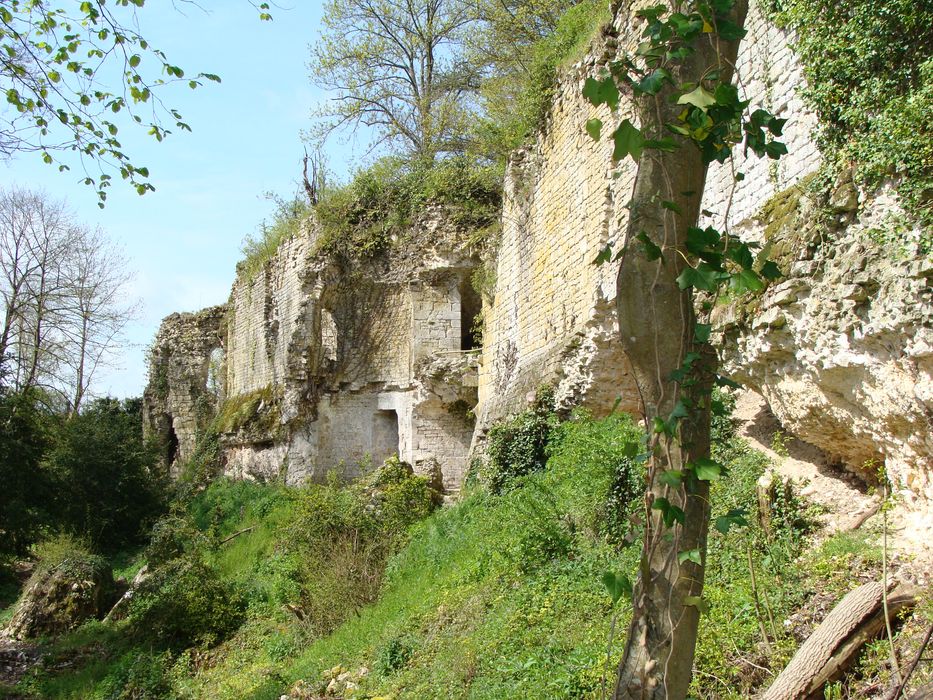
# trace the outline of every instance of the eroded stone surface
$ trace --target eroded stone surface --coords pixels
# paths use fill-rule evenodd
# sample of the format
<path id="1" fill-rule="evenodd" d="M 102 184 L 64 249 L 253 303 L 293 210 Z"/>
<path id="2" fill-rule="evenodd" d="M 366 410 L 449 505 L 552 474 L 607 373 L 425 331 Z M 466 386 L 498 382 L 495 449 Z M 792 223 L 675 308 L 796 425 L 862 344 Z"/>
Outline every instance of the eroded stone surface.
<path id="1" fill-rule="evenodd" d="M 781 222 L 765 217 L 748 223 L 751 228 L 770 229 L 769 242 L 794 241 L 782 264 L 788 276 L 743 308 L 731 308 L 719 315 L 724 337 L 724 370 L 763 395 L 786 430 L 829 453 L 868 480 L 882 463 L 904 502 L 919 506 L 933 499 L 933 290 L 930 285 L 933 269 L 910 243 L 890 245 L 876 242 L 878 230 L 900 216 L 896 199 L 889 190 L 863 200 L 857 211 L 828 213 L 823 200 L 800 190 L 796 207 L 785 211 Z"/>

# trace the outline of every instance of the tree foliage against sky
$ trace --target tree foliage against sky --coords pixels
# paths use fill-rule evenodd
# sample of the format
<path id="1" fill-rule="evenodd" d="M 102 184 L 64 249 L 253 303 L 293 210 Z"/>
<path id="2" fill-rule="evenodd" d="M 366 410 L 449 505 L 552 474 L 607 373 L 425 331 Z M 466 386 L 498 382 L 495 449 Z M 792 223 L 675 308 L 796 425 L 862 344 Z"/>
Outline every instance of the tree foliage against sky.
<path id="1" fill-rule="evenodd" d="M 97 369 L 107 362 L 119 342 L 123 329 L 134 313 L 133 305 L 126 302 L 126 289 L 130 276 L 123 256 L 101 233 L 78 225 L 64 204 L 27 190 L 0 190 L 0 364 L 3 370 L 0 380 L 17 391 L 40 388 L 73 413 L 79 410 Z"/>
<path id="2" fill-rule="evenodd" d="M 121 129 L 128 124 L 142 129 L 160 142 L 172 129 L 190 130 L 179 111 L 161 101 L 162 88 L 177 82 L 195 89 L 207 81 L 219 82 L 220 77 L 207 73 L 188 75 L 140 33 L 137 11 L 145 5 L 145 0 L 117 0 L 109 5 L 103 0 L 6 0 L 0 4 L 0 89 L 4 97 L 0 115 L 0 157 L 22 152 L 37 152 L 47 162 L 67 171 L 71 166 L 63 156 L 75 152 L 85 183 L 95 188 L 102 207 L 114 174 L 129 182 L 141 194 L 153 189 L 147 168 L 135 163 L 120 141 Z M 253 2 L 262 19 L 269 19 L 267 2 Z"/>
<path id="3" fill-rule="evenodd" d="M 476 69 L 463 60 L 462 48 L 465 32 L 474 19 L 469 7 L 458 0 L 423 0 L 416 2 L 397 0 L 332 0 L 326 4 L 322 36 L 311 48 L 312 79 L 318 86 L 336 92 L 336 96 L 321 108 L 319 116 L 324 117 L 321 136 L 337 128 L 365 126 L 373 130 L 376 138 L 415 158 L 431 162 L 439 154 L 462 151 L 468 109 L 464 97 L 476 84 Z"/>

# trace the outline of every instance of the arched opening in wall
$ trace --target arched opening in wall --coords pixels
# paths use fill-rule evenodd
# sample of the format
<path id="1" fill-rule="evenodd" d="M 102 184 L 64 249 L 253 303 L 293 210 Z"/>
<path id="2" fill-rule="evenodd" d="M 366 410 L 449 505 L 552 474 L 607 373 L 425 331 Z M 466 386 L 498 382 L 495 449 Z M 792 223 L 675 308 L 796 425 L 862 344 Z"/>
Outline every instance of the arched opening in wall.
<path id="1" fill-rule="evenodd" d="M 224 350 L 220 346 L 212 349 L 209 355 L 208 360 L 206 384 L 205 388 L 214 398 L 218 402 L 222 400 L 224 392 L 224 379 L 223 375 L 224 357 Z"/>
<path id="2" fill-rule="evenodd" d="M 472 350 L 478 348 L 480 344 L 477 337 L 476 321 L 482 310 L 482 301 L 480 296 L 472 286 L 470 276 L 466 275 L 461 279 L 459 287 L 460 299 L 460 327 L 461 331 L 460 350 Z"/>
<path id="3" fill-rule="evenodd" d="M 379 410 L 374 414 L 372 436 L 372 449 L 371 454 L 375 465 L 380 465 L 388 458 L 400 452 L 399 439 L 400 441 L 398 414 L 396 410 Z"/>
<path id="4" fill-rule="evenodd" d="M 178 457 L 179 445 L 178 438 L 174 430 L 173 426 L 169 425 L 165 443 L 165 457 L 166 465 L 172 466 Z"/>

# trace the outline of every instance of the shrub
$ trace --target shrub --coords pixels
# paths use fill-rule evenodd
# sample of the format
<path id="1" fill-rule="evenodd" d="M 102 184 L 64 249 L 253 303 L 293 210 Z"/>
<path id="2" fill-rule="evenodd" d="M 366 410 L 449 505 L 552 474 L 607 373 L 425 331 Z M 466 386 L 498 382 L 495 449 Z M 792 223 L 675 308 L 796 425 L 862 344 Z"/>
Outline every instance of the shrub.
<path id="1" fill-rule="evenodd" d="M 131 600 L 128 617 L 137 635 L 175 649 L 182 649 L 194 646 L 210 646 L 222 641 L 235 632 L 244 619 L 245 602 L 240 595 L 221 579 L 216 570 L 193 556 L 185 556 L 170 561 L 155 569 Z"/>
<path id="2" fill-rule="evenodd" d="M 525 411 L 513 417 L 492 426 L 488 432 L 486 479 L 492 493 L 502 493 L 515 479 L 544 469 L 547 459 L 546 449 L 548 438 L 557 421 L 552 411 L 552 395 L 548 391 L 539 391 L 539 396 L 533 409 Z"/>
<path id="3" fill-rule="evenodd" d="M 144 651 L 132 651 L 124 654 L 113 664 L 107 676 L 101 684 L 101 697 L 105 700 L 161 700 L 173 697 L 170 679 L 171 655 L 166 652 L 159 653 Z"/>
<path id="4" fill-rule="evenodd" d="M 165 509 L 167 497 L 167 476 L 156 468 L 155 451 L 143 442 L 140 399 L 119 400 L 108 398 L 95 401 L 83 412 L 63 422 L 44 461 L 55 485 L 56 497 L 55 501 L 56 515 L 61 527 L 74 534 L 88 537 L 95 546 L 111 551 L 140 541 L 146 528 Z"/>
<path id="5" fill-rule="evenodd" d="M 414 652 L 417 641 L 412 635 L 405 633 L 392 638 L 377 651 L 374 667 L 376 671 L 382 675 L 389 675 L 403 668 L 408 662 Z"/>

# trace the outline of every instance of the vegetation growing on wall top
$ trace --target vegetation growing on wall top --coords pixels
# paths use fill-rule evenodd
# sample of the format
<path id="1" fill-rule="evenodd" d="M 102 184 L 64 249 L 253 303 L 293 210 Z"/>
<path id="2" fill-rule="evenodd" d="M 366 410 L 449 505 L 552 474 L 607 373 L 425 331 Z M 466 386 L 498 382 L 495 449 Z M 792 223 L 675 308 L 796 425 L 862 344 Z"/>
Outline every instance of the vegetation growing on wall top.
<path id="1" fill-rule="evenodd" d="M 901 178 L 899 189 L 911 214 L 920 219 L 928 228 L 933 222 L 933 127 L 929 118 L 933 108 L 933 58 L 929 55 L 933 39 L 933 5 L 906 0 L 770 0 L 768 9 L 777 24 L 797 31 L 795 48 L 802 61 L 808 85 L 802 94 L 820 118 L 819 142 L 825 157 L 836 171 L 851 167 L 859 184 L 873 185 L 892 175 Z"/>

